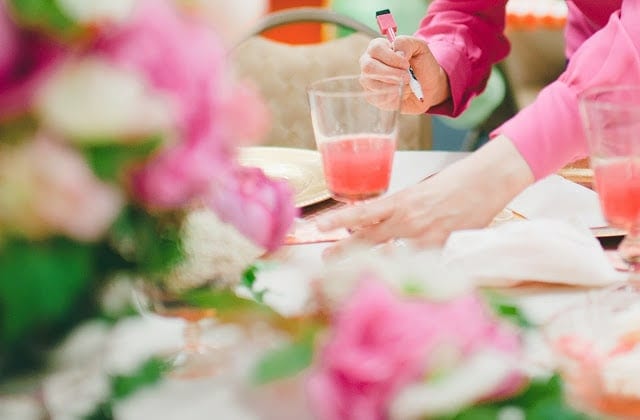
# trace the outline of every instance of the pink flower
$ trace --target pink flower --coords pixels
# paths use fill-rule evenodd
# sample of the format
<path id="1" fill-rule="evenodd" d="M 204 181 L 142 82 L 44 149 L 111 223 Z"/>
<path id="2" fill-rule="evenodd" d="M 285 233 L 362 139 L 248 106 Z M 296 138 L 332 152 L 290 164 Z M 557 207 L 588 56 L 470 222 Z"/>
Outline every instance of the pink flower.
<path id="1" fill-rule="evenodd" d="M 230 176 L 213 185 L 208 203 L 223 221 L 231 224 L 255 243 L 269 251 L 276 249 L 283 241 L 297 214 L 297 210 L 293 202 L 293 193 L 288 183 L 284 181 L 270 179 L 259 168 L 236 167 Z"/>
<path id="2" fill-rule="evenodd" d="M 218 142 L 230 139 L 222 139 L 216 130 L 216 126 L 221 116 L 219 110 L 232 92 L 228 84 L 226 51 L 221 41 L 211 29 L 195 21 L 187 19 L 175 10 L 171 2 L 154 0 L 141 0 L 138 5 L 131 20 L 119 28 L 105 34 L 95 47 L 95 51 L 117 65 L 144 75 L 152 86 L 169 97 L 176 109 L 176 117 L 181 137 L 188 142 L 204 140 Z"/>
<path id="3" fill-rule="evenodd" d="M 148 206 L 161 209 L 172 208 L 178 208 L 200 196 L 209 189 L 214 180 L 220 178 L 232 168 L 234 156 L 229 151 L 215 150 L 218 145 L 206 142 L 181 143 L 161 153 L 140 169 L 135 171 L 131 177 L 135 198 Z"/>
<path id="4" fill-rule="evenodd" d="M 322 353 L 317 371 L 309 378 L 308 389 L 311 402 L 320 419 L 360 419 L 365 420 L 386 418 L 390 403 L 403 387 L 421 380 L 438 371 L 438 357 L 433 355 L 446 348 L 463 357 L 487 347 L 511 354 L 520 350 L 518 336 L 503 328 L 487 311 L 477 296 L 467 296 L 448 302 L 436 303 L 413 299 L 400 300 L 382 284 L 369 277 L 364 279 L 358 290 L 337 315 L 333 327 L 333 334 Z"/>
<path id="5" fill-rule="evenodd" d="M 0 153 L 0 231 L 6 230 L 22 234 L 33 239 L 39 239 L 55 234 L 61 234 L 80 241 L 96 241 L 105 233 L 119 213 L 124 203 L 123 197 L 119 190 L 96 179 L 81 155 L 74 150 L 44 137 L 39 137 L 31 141 L 12 147 L 6 146 Z"/>
<path id="6" fill-rule="evenodd" d="M 25 112 L 29 107 L 37 88 L 63 56 L 63 48 L 53 40 L 35 32 L 17 28 L 8 13 L 6 3 L 0 0 L 0 120 L 4 120 Z"/>
<path id="7" fill-rule="evenodd" d="M 208 191 L 210 184 L 227 177 L 231 162 L 234 158 L 236 144 L 247 141 L 247 137 L 260 137 L 269 124 L 266 108 L 254 92 L 243 86 L 235 86 L 229 72 L 225 48 L 220 39 L 206 26 L 177 12 L 169 1 L 143 0 L 138 5 L 130 22 L 106 35 L 97 43 L 94 51 L 117 65 L 144 75 L 152 87 L 168 98 L 175 110 L 175 125 L 178 131 L 177 144 L 161 151 L 147 165 L 132 174 L 134 194 L 142 203 L 154 208 L 174 208 L 183 206 Z"/>
<path id="8" fill-rule="evenodd" d="M 251 85 L 238 83 L 235 87 L 235 92 L 233 96 L 221 111 L 224 121 L 225 131 L 233 134 L 237 144 L 243 145 L 255 143 L 264 138 L 270 127 L 271 121 L 271 115 L 268 108 L 259 95 L 255 87 Z"/>

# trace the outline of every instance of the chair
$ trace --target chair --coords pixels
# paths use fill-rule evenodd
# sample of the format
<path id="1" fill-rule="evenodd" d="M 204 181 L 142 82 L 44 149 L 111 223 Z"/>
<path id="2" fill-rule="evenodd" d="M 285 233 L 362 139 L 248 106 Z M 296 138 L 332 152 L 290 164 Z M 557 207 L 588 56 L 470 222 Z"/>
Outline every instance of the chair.
<path id="1" fill-rule="evenodd" d="M 360 73 L 358 59 L 373 37 L 379 36 L 375 30 L 349 17 L 324 8 L 303 7 L 286 9 L 266 15 L 242 41 L 233 48 L 232 57 L 238 75 L 253 82 L 261 92 L 272 114 L 272 128 L 264 142 L 265 145 L 294 147 L 312 149 L 316 147 L 310 119 L 306 88 L 313 81 L 326 77 Z M 350 35 L 315 44 L 293 45 L 274 41 L 259 35 L 266 30 L 279 26 L 298 22 L 317 22 L 335 25 L 356 31 Z M 429 115 L 402 115 L 397 149 L 414 150 L 431 148 L 431 125 Z"/>

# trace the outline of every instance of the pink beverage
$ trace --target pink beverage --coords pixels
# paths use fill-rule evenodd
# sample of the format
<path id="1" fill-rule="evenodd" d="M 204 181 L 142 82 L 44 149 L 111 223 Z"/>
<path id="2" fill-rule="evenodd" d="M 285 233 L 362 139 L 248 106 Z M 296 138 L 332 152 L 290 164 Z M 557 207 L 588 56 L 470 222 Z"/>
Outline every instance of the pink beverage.
<path id="1" fill-rule="evenodd" d="M 628 230 L 634 227 L 640 226 L 640 160 L 636 158 L 616 158 L 607 160 L 594 160 L 594 166 L 595 186 L 598 193 L 603 213 L 608 222 L 615 227 Z"/>
<path id="2" fill-rule="evenodd" d="M 332 194 L 337 200 L 350 202 L 375 197 L 385 192 L 389 184 L 395 148 L 395 140 L 393 136 L 369 135 L 342 137 L 321 142 L 319 148 L 322 155 L 324 172 L 327 185 Z"/>

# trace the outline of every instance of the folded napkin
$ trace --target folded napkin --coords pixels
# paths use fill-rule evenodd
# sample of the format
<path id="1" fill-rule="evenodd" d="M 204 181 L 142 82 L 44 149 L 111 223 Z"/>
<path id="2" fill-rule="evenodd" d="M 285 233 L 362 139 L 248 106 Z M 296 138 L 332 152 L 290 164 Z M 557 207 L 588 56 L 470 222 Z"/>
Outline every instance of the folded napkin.
<path id="1" fill-rule="evenodd" d="M 534 220 L 515 221 L 487 229 L 458 231 L 453 233 L 445 245 L 443 255 L 446 263 L 463 270 L 479 284 L 485 286 L 509 286 L 525 282 L 538 282 L 582 286 L 600 286 L 626 280 L 627 275 L 615 269 L 598 242 L 586 227 L 558 220 Z"/>
<path id="2" fill-rule="evenodd" d="M 570 181 L 558 175 L 552 175 L 537 182 L 526 189 L 513 200 L 507 207 L 530 220 L 547 219 L 555 219 L 577 224 L 590 228 L 608 226 L 601 212 L 597 192 Z"/>

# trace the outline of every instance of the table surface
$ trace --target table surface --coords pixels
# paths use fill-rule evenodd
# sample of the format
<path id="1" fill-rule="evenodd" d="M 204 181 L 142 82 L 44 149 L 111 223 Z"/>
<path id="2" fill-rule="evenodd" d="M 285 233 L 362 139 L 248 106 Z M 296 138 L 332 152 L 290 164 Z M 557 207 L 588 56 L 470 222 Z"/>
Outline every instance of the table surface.
<path id="1" fill-rule="evenodd" d="M 528 285 L 528 286 L 503 289 L 502 292 L 511 296 L 521 305 L 524 312 L 530 317 L 533 322 L 540 324 L 545 322 L 560 309 L 588 293 L 589 289 L 561 286 Z M 390 186 L 387 194 L 391 194 L 416 183 L 431 175 L 436 173 L 448 165 L 467 156 L 468 152 L 428 151 L 397 151 L 395 158 Z M 284 247 L 275 257 L 288 264 L 305 267 L 311 270 L 318 270 L 323 264 L 321 253 L 328 245 L 327 243 L 296 245 Z M 540 184 L 533 187 L 519 198 L 524 200 L 539 201 L 539 208 L 550 207 L 558 207 L 556 197 L 549 193 L 546 185 Z M 564 217 L 573 210 L 570 196 L 566 198 L 566 209 L 561 212 L 554 210 L 549 216 L 540 210 L 539 217 L 553 217 L 559 213 L 559 217 Z M 619 238 L 611 238 L 604 241 L 609 246 L 614 246 Z M 584 194 L 587 188 L 576 184 L 576 193 Z M 285 307 L 289 307 L 285 301 L 279 301 Z M 291 308 L 295 306 L 291 301 Z"/>

